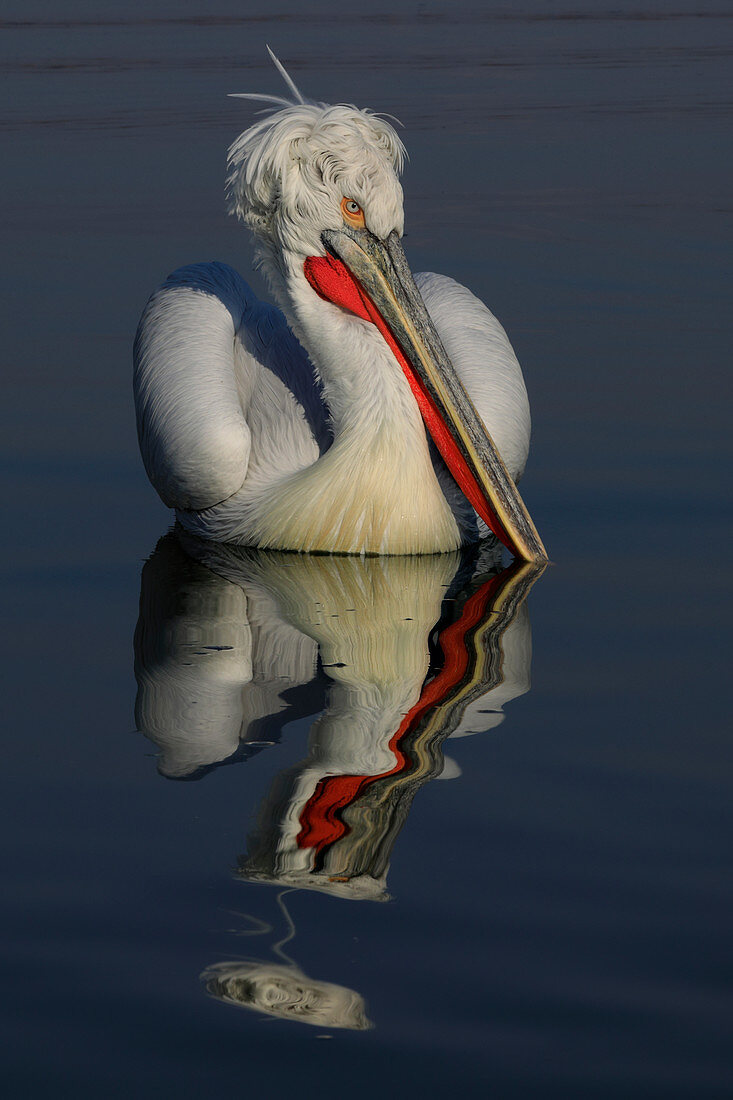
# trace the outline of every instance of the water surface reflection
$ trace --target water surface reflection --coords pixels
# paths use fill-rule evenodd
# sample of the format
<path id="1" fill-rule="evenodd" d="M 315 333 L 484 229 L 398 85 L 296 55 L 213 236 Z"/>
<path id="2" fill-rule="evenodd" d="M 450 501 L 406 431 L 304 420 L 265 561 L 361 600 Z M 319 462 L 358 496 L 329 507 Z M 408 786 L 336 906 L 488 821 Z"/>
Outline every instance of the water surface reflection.
<path id="1" fill-rule="evenodd" d="M 392 850 L 418 790 L 432 778 L 456 778 L 461 770 L 443 751 L 444 741 L 491 728 L 503 720 L 503 705 L 530 689 L 531 634 L 525 598 L 544 567 L 519 563 L 504 568 L 494 546 L 435 556 L 367 558 L 290 554 L 203 543 L 175 531 L 164 537 L 143 569 L 139 619 L 135 637 L 138 728 L 159 747 L 159 771 L 168 778 L 197 780 L 219 764 L 244 760 L 280 739 L 283 725 L 297 718 L 313 717 L 305 760 L 280 772 L 262 801 L 255 826 L 238 861 L 238 877 L 288 888 L 312 889 L 351 899 L 388 900 L 387 877 Z M 312 1024 L 360 1029 L 370 1026 L 361 996 L 353 990 L 308 978 L 276 944 L 277 963 L 251 959 L 215 964 L 202 975 L 208 992 L 222 1000 Z"/>

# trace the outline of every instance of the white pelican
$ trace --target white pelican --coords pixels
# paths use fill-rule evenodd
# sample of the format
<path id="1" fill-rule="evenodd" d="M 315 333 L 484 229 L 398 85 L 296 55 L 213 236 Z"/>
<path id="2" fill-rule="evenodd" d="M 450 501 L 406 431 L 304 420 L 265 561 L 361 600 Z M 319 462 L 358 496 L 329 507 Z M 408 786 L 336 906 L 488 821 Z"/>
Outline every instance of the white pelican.
<path id="1" fill-rule="evenodd" d="M 412 278 L 400 242 L 403 231 L 403 197 L 399 179 L 405 149 L 390 123 L 367 110 L 307 102 L 274 56 L 293 98 L 244 96 L 269 101 L 269 112 L 235 141 L 229 151 L 229 207 L 254 233 L 257 257 L 281 309 L 258 300 L 235 270 L 216 262 L 179 269 L 153 294 L 143 314 L 135 343 L 135 394 L 140 445 L 147 473 L 161 497 L 187 529 L 208 539 L 270 548 L 364 554 L 445 553 L 494 531 L 515 556 L 542 561 L 547 555 L 514 484 L 524 470 L 530 435 L 529 408 L 521 370 L 502 326 L 479 300 L 452 279 L 429 272 Z"/>

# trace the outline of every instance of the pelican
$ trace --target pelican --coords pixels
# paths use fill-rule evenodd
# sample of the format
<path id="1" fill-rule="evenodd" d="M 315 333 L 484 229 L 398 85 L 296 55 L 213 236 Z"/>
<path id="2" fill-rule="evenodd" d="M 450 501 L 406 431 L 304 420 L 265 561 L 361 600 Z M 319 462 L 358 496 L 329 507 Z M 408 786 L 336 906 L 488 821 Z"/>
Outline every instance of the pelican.
<path id="1" fill-rule="evenodd" d="M 406 151 L 390 121 L 366 109 L 307 101 L 272 53 L 290 97 L 243 95 L 267 101 L 266 113 L 229 148 L 227 189 L 229 209 L 254 233 L 255 255 L 280 308 L 259 300 L 234 269 L 214 262 L 179 268 L 154 292 L 144 311 L 136 337 L 134 386 L 139 440 L 146 471 L 160 496 L 189 532 L 209 540 L 291 551 L 397 555 L 449 552 L 494 533 L 516 557 L 542 562 L 548 557 L 515 485 L 526 463 L 530 432 L 529 406 L 521 370 L 501 324 L 475 296 L 450 278 L 429 272 L 412 277 L 401 244 L 404 220 L 400 175 Z"/>

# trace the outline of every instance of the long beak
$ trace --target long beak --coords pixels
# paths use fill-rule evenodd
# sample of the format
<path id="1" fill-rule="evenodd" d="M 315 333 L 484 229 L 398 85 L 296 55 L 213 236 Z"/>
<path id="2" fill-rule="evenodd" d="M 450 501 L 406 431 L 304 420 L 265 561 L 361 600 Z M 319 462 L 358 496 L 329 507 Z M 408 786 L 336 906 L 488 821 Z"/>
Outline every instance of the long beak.
<path id="1" fill-rule="evenodd" d="M 547 553 L 518 491 L 490 435 L 475 408 L 445 350 L 411 274 L 399 239 L 395 231 L 383 242 L 364 229 L 345 229 L 341 231 L 326 231 L 321 235 L 328 253 L 346 267 L 362 292 L 363 310 L 358 311 L 376 324 L 401 364 L 416 397 L 426 426 L 458 485 L 482 519 L 515 556 L 531 561 L 548 561 Z M 313 284 L 319 289 L 320 278 L 313 277 Z"/>

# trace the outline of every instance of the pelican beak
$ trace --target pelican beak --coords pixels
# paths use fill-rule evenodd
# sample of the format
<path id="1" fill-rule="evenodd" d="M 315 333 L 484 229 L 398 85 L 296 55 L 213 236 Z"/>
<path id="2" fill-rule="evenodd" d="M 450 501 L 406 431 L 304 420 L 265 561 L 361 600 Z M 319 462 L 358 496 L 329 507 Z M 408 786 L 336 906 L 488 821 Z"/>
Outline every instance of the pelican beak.
<path id="1" fill-rule="evenodd" d="M 483 520 L 515 557 L 538 562 L 547 561 L 547 553 L 515 485 L 446 352 L 412 276 L 397 233 L 393 231 L 384 242 L 365 229 L 342 229 L 321 234 L 328 256 L 308 258 L 305 267 L 306 277 L 322 296 L 372 321 L 379 329 L 398 360 L 410 384 L 428 430 L 459 487 Z"/>

